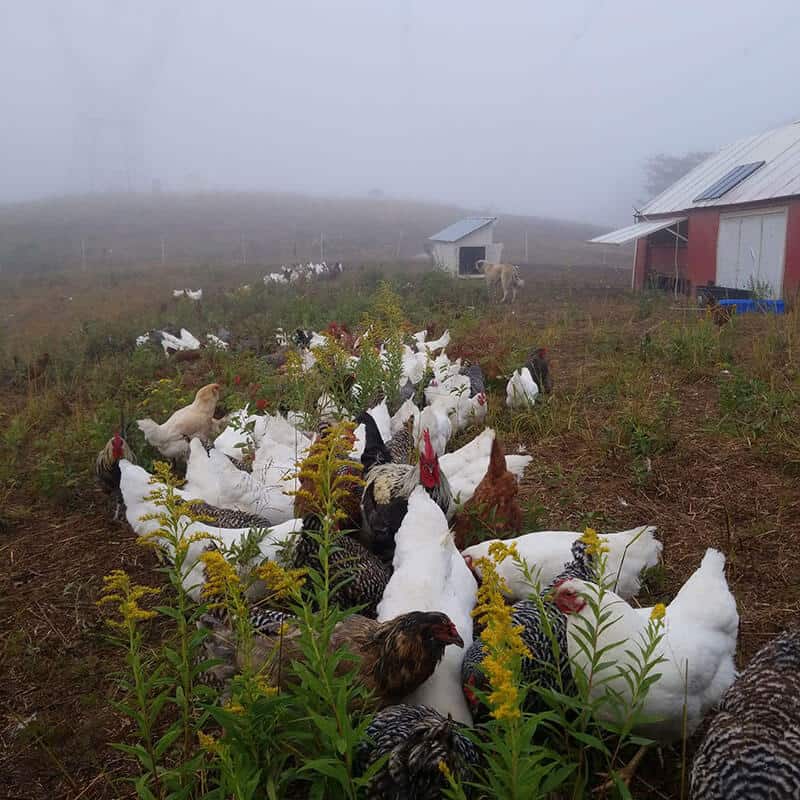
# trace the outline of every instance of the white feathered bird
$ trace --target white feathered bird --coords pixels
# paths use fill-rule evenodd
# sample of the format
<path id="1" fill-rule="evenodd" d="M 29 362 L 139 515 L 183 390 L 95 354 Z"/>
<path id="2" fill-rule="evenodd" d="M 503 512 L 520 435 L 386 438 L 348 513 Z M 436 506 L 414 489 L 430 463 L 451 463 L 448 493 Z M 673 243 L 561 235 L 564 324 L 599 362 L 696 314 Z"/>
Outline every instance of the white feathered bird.
<path id="1" fill-rule="evenodd" d="M 395 537 L 394 570 L 377 610 L 379 623 L 411 611 L 439 611 L 447 614 L 455 625 L 464 642 L 464 650 L 454 647 L 448 648 L 432 676 L 404 701 L 410 704 L 430 706 L 462 723 L 471 724 L 472 719 L 461 688 L 461 665 L 464 653 L 473 641 L 473 624 L 471 613 L 476 601 L 477 583 L 455 546 L 445 515 L 421 485 L 412 492 L 408 502 L 408 511 Z"/>
<path id="2" fill-rule="evenodd" d="M 142 517 L 158 514 L 161 510 L 153 501 L 145 499 L 155 487 L 151 482 L 151 475 L 141 468 L 124 459 L 119 462 L 121 475 L 120 488 L 125 504 L 127 521 L 139 536 L 151 535 L 159 529 L 160 523 L 155 519 L 142 520 Z M 200 555 L 213 543 L 229 548 L 234 544 L 241 542 L 251 529 L 224 529 L 198 522 L 190 522 L 183 533 L 185 537 L 197 539 L 190 543 L 184 567 L 183 585 L 195 601 L 199 601 L 204 578 L 202 566 L 199 562 Z M 239 566 L 242 575 L 264 560 L 274 560 L 279 556 L 281 549 L 302 527 L 302 519 L 291 519 L 280 525 L 274 526 L 264 536 L 258 546 L 259 555 L 247 564 Z M 207 498 L 199 498 L 184 490 L 175 490 L 184 499 L 201 499 L 210 502 Z M 174 549 L 165 541 L 160 541 L 169 559 L 174 558 Z M 257 583 L 252 588 L 251 599 L 255 600 L 264 588 Z"/>
<path id="3" fill-rule="evenodd" d="M 433 354 L 438 350 L 446 348 L 450 341 L 450 331 L 446 329 L 442 336 L 435 340 L 426 340 L 426 334 L 421 340 L 417 338 L 423 332 L 413 335 L 417 342 L 417 347 L 418 351 Z"/>
<path id="4" fill-rule="evenodd" d="M 425 430 L 429 430 L 432 446 L 438 456 L 444 455 L 448 442 L 453 434 L 453 428 L 448 411 L 448 406 L 438 403 L 425 407 L 420 414 L 419 423 L 419 432 L 417 440 L 418 447 L 422 446 L 420 441 Z"/>
<path id="5" fill-rule="evenodd" d="M 161 345 L 166 355 L 171 351 L 194 350 L 200 349 L 201 344 L 199 340 L 195 337 L 186 329 L 182 327 L 179 338 L 165 331 L 160 331 L 159 334 L 161 338 Z"/>
<path id="6" fill-rule="evenodd" d="M 522 367 L 514 372 L 507 384 L 506 391 L 506 403 L 509 408 L 526 408 L 533 405 L 539 392 L 538 386 L 531 375 L 530 370 L 526 367 Z"/>
<path id="7" fill-rule="evenodd" d="M 290 493 L 297 488 L 296 467 L 266 461 L 266 456 L 258 463 L 254 462 L 252 474 L 239 469 L 221 451 L 213 449 L 207 453 L 199 440 L 193 439 L 190 446 L 190 455 L 187 466 L 185 490 L 193 497 L 201 498 L 210 504 L 222 508 L 233 509 L 263 517 L 276 525 L 294 517 L 294 498 Z M 286 451 L 280 450 L 281 458 L 286 458 Z"/>
<path id="8" fill-rule="evenodd" d="M 642 715 L 648 721 L 635 728 L 639 733 L 662 742 L 670 742 L 692 734 L 699 725 L 707 711 L 717 704 L 736 676 L 735 657 L 739 618 L 735 601 L 724 575 L 725 556 L 720 552 L 709 548 L 697 569 L 667 606 L 663 622 L 664 635 L 652 656 L 664 660 L 654 668 L 662 676 L 651 685 L 644 700 Z M 614 666 L 602 673 L 602 680 L 591 681 L 591 665 L 575 637 L 581 620 L 594 624 L 594 616 L 583 594 L 595 599 L 599 588 L 579 580 L 569 580 L 555 588 L 554 601 L 567 617 L 567 627 L 569 656 L 590 678 L 592 700 L 600 693 L 611 690 L 630 701 L 632 688 L 618 670 L 622 666 L 636 671 L 637 666 L 630 654 L 645 640 L 652 609 L 632 607 L 615 593 L 607 592 L 601 602 L 600 613 L 609 612 L 609 616 L 598 636 L 597 649 L 608 647 L 601 660 Z"/>
<path id="9" fill-rule="evenodd" d="M 418 441 L 420 436 L 419 423 L 421 412 L 412 399 L 408 399 L 402 404 L 394 415 L 390 418 L 390 431 L 392 436 L 404 428 L 406 423 L 409 418 L 413 417 L 414 421 L 413 433 L 415 441 Z"/>
<path id="10" fill-rule="evenodd" d="M 601 535 L 608 548 L 605 584 L 622 597 L 628 599 L 637 595 L 641 585 L 641 575 L 644 570 L 656 566 L 659 562 L 663 545 L 655 538 L 656 526 L 642 526 L 629 530 Z M 571 548 L 573 543 L 581 537 L 581 533 L 565 531 L 540 531 L 506 540 L 506 544 L 515 544 L 520 558 L 525 561 L 533 577 L 543 587 L 548 585 L 564 570 L 564 564 L 572 560 Z M 512 602 L 527 599 L 534 589 L 526 580 L 523 572 L 510 557 L 497 566 L 498 573 L 504 578 L 509 589 L 508 597 Z M 463 553 L 474 561 L 487 556 L 492 539 L 465 549 Z M 480 567 L 475 565 L 475 571 L 482 577 Z"/>
<path id="11" fill-rule="evenodd" d="M 147 442 L 157 449 L 165 458 L 184 459 L 188 456 L 188 440 L 196 436 L 208 442 L 214 430 L 213 416 L 220 393 L 220 385 L 215 383 L 204 386 L 198 390 L 191 404 L 175 412 L 163 423 L 159 424 L 149 418 L 136 421 Z"/>

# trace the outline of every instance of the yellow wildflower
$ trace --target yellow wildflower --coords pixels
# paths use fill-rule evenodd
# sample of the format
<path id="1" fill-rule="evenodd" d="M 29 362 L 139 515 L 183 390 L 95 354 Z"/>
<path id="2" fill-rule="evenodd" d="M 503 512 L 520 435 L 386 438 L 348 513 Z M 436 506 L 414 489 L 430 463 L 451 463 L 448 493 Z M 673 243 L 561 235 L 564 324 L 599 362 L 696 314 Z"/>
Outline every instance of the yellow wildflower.
<path id="1" fill-rule="evenodd" d="M 240 703 L 236 702 L 231 702 L 224 706 L 227 711 L 233 714 L 238 715 L 242 715 L 245 709 Z"/>
<path id="2" fill-rule="evenodd" d="M 663 620 L 666 612 L 666 606 L 662 603 L 657 603 L 653 608 L 650 615 L 650 619 L 654 621 L 659 621 Z"/>
<path id="3" fill-rule="evenodd" d="M 452 772 L 446 762 L 442 758 L 438 762 L 438 769 L 450 784 L 453 780 Z"/>
<path id="4" fill-rule="evenodd" d="M 258 675 L 255 679 L 255 686 L 259 693 L 265 696 L 271 697 L 277 695 L 279 691 L 278 687 L 273 685 L 269 684 L 266 677 L 262 675 Z"/>
<path id="5" fill-rule="evenodd" d="M 160 589 L 152 587 L 131 583 L 130 576 L 122 570 L 115 570 L 103 578 L 104 585 L 103 594 L 97 602 L 98 606 L 115 603 L 121 620 L 107 619 L 107 624 L 119 628 L 126 628 L 134 626 L 138 622 L 158 616 L 156 611 L 142 609 L 139 605 L 139 601 L 146 597 L 160 595 Z"/>
<path id="6" fill-rule="evenodd" d="M 489 556 L 499 565 L 502 561 L 509 557 L 513 559 L 518 559 L 517 545 L 515 541 L 510 544 L 499 540 L 491 542 L 488 549 Z"/>
<path id="7" fill-rule="evenodd" d="M 221 552 L 217 550 L 203 552 L 199 559 L 203 564 L 206 578 L 202 593 L 205 598 L 222 597 L 227 596 L 230 590 L 238 591 L 240 579 L 233 565 L 227 561 Z"/>
<path id="8" fill-rule="evenodd" d="M 579 541 L 587 545 L 586 551 L 589 556 L 594 557 L 598 557 L 605 553 L 609 552 L 609 547 L 605 539 L 599 536 L 594 528 L 587 527 Z"/>
<path id="9" fill-rule="evenodd" d="M 294 569 L 286 569 L 273 561 L 266 561 L 256 569 L 256 576 L 265 583 L 270 594 L 275 599 L 282 599 L 294 593 L 303 585 L 307 572 L 306 568 Z"/>
<path id="10" fill-rule="evenodd" d="M 487 652 L 482 665 L 491 687 L 488 699 L 492 716 L 497 719 L 514 720 L 520 717 L 520 695 L 516 679 L 520 658 L 531 656 L 521 637 L 522 627 L 513 625 L 511 608 L 505 601 L 503 594 L 508 588 L 504 580 L 497 572 L 497 563 L 512 553 L 512 548 L 505 546 L 489 548 L 493 559 L 483 558 L 477 562 L 482 572 L 482 584 L 478 591 L 477 604 L 472 614 L 486 626 L 481 636 Z"/>
<path id="11" fill-rule="evenodd" d="M 207 734 L 202 731 L 198 731 L 198 740 L 201 747 L 203 749 L 210 752 L 216 752 L 218 748 L 218 741 L 212 736 Z"/>

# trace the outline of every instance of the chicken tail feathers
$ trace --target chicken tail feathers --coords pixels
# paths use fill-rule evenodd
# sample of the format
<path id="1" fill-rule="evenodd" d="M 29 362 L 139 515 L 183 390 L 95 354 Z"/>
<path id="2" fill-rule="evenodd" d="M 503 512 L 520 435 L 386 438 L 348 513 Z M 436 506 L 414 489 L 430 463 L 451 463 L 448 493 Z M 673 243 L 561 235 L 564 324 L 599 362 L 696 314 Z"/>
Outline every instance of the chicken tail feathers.
<path id="1" fill-rule="evenodd" d="M 138 420 L 137 425 L 144 435 L 147 442 L 153 446 L 157 446 L 161 439 L 159 435 L 159 429 L 160 427 L 154 420 L 147 418 L 146 419 Z"/>

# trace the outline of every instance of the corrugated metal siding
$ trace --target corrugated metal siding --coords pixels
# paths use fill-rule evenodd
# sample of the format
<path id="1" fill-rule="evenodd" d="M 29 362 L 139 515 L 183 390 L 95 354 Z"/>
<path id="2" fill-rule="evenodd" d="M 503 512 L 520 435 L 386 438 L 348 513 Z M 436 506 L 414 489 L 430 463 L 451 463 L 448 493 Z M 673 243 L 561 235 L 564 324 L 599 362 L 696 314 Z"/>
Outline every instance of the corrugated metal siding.
<path id="1" fill-rule="evenodd" d="M 646 216 L 682 212 L 690 209 L 749 203 L 800 195 L 800 123 L 796 123 L 741 140 L 725 148 L 701 164 L 645 206 L 640 213 Z M 738 165 L 761 160 L 766 161 L 765 165 L 721 198 L 707 201 L 694 202 L 694 198 Z"/>
<path id="2" fill-rule="evenodd" d="M 429 238 L 433 241 L 450 242 L 455 242 L 485 226 L 497 221 L 497 217 L 477 217 L 475 218 L 465 218 L 451 225 Z"/>

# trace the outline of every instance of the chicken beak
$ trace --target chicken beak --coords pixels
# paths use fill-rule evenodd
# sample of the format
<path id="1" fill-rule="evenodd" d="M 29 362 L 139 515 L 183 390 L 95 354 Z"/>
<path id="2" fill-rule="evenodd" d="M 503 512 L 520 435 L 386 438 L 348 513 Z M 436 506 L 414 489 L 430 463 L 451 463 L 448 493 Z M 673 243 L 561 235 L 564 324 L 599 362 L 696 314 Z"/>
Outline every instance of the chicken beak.
<path id="1" fill-rule="evenodd" d="M 464 645 L 464 643 L 462 637 L 458 634 L 456 634 L 453 639 L 452 643 L 463 649 Z"/>

